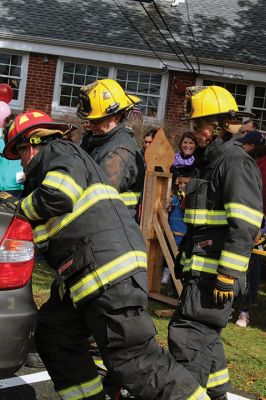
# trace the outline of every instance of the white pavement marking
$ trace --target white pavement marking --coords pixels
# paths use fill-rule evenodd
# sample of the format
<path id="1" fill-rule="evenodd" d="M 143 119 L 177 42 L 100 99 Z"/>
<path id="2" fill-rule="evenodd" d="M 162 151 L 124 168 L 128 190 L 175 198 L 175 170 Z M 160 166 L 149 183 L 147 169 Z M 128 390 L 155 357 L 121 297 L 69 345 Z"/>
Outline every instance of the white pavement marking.
<path id="1" fill-rule="evenodd" d="M 36 383 L 49 380 L 51 379 L 47 371 L 16 377 L 9 378 L 1 380 L 0 381 L 0 390 L 5 389 L 16 386 L 20 386 L 22 385 Z M 230 393 L 227 393 L 228 400 L 249 400 L 248 398 L 242 397 L 242 396 Z"/>
<path id="2" fill-rule="evenodd" d="M 26 375 L 0 380 L 0 390 L 5 389 L 11 387 L 34 383 L 49 380 L 51 379 L 47 371 Z"/>
<path id="3" fill-rule="evenodd" d="M 248 399 L 239 395 L 233 394 L 231 393 L 227 393 L 228 400 L 248 400 Z"/>

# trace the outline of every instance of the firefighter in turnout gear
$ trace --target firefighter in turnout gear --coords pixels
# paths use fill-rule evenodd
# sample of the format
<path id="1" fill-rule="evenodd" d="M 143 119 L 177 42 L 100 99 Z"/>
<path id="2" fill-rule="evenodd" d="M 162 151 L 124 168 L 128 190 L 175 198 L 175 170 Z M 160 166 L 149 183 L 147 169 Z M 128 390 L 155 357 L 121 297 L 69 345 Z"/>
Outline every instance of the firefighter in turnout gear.
<path id="1" fill-rule="evenodd" d="M 141 100 L 136 97 L 131 95 L 127 95 L 119 84 L 115 81 L 111 79 L 102 79 L 81 88 L 80 93 L 77 111 L 77 115 L 86 121 L 91 134 L 85 135 L 81 145 L 93 159 L 101 167 L 108 177 L 112 186 L 116 188 L 120 194 L 125 204 L 130 208 L 132 216 L 136 217 L 139 201 L 143 188 L 145 172 L 144 160 L 130 129 L 126 128 L 125 123 L 125 119 L 126 113 L 133 108 L 136 103 Z"/>
<path id="2" fill-rule="evenodd" d="M 105 365 L 115 376 L 117 381 L 139 399 L 184 400 L 204 400 L 209 398 L 192 375 L 155 341 L 155 327 L 147 311 L 147 287 L 145 246 L 139 227 L 132 218 L 116 189 L 109 184 L 100 168 L 81 147 L 61 138 L 73 128 L 53 121 L 42 111 L 36 110 L 18 115 L 8 131 L 4 155 L 10 159 L 20 159 L 25 170 L 27 195 L 21 200 L 18 212 L 23 215 L 32 223 L 35 245 L 45 256 L 49 264 L 57 273 L 57 277 L 53 283 L 49 300 L 41 307 L 36 331 L 36 341 L 39 353 L 52 379 L 59 397 L 64 400 L 105 399 L 102 383 L 90 353 L 87 338 L 91 331 L 97 342 Z"/>
<path id="3" fill-rule="evenodd" d="M 232 310 L 232 301 L 245 287 L 245 276 L 254 241 L 259 230 L 263 216 L 262 212 L 261 177 L 255 162 L 234 139 L 234 133 L 238 132 L 242 123 L 240 118 L 247 114 L 239 112 L 234 97 L 224 88 L 215 86 L 187 88 L 185 108 L 190 117 L 191 124 L 200 146 L 205 148 L 200 170 L 196 170 L 186 189 L 186 204 L 184 220 L 188 227 L 186 239 L 186 247 L 181 259 L 183 283 L 183 290 L 175 312 L 169 324 L 169 348 L 176 360 L 184 365 L 207 392 L 212 399 L 225 399 L 229 384 L 227 364 L 220 336 L 222 328 L 226 326 Z"/>

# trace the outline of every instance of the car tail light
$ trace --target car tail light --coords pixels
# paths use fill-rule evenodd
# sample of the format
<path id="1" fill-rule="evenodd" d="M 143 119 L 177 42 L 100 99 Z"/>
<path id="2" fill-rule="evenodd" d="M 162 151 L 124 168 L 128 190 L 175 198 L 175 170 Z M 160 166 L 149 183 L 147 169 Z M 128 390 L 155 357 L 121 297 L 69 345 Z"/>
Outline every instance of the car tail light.
<path id="1" fill-rule="evenodd" d="M 34 246 L 32 240 L 32 228 L 28 222 L 18 217 L 14 217 L 0 243 L 0 289 L 13 289 L 25 286 L 31 277 L 34 264 Z"/>

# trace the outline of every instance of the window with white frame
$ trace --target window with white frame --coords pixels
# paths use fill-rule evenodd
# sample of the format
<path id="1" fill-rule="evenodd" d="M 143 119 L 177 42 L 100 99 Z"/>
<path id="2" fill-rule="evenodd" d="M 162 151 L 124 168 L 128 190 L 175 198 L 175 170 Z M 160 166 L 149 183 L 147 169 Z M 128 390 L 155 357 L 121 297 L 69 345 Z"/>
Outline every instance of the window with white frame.
<path id="1" fill-rule="evenodd" d="M 236 83 L 229 82 L 225 82 L 210 80 L 203 80 L 203 85 L 206 86 L 212 85 L 221 86 L 228 90 L 235 98 L 236 101 L 239 108 L 239 110 L 244 111 L 246 107 L 246 105 L 247 89 L 248 85 Z"/>
<path id="2" fill-rule="evenodd" d="M 98 79 L 102 79 L 107 78 L 116 79 L 127 93 L 136 95 L 141 101 L 139 105 L 145 117 L 162 119 L 163 111 L 163 105 L 165 100 L 161 102 L 167 87 L 166 82 L 166 76 L 156 72 L 118 68 L 111 65 L 105 66 L 67 61 L 59 60 L 58 78 L 59 90 L 55 90 L 55 98 L 58 105 L 55 111 L 72 111 L 76 108 L 80 89 L 81 86 L 89 84 Z"/>
<path id="3" fill-rule="evenodd" d="M 239 110 L 251 112 L 256 115 L 256 121 L 258 122 L 259 128 L 266 131 L 266 87 L 253 84 L 246 84 L 229 81 L 222 81 L 210 79 L 205 79 L 202 81 L 199 80 L 199 84 L 208 85 L 215 85 L 224 87 L 232 93 L 235 98 L 239 108 Z"/>
<path id="4" fill-rule="evenodd" d="M 24 62 L 26 57 L 18 54 L 0 53 L 0 83 L 6 83 L 11 86 L 13 90 L 13 94 L 12 105 L 19 105 L 19 103 L 23 104 L 22 103 L 24 97 L 25 81 L 25 76 L 24 72 L 25 68 Z"/>
<path id="5" fill-rule="evenodd" d="M 161 81 L 162 75 L 158 73 L 147 72 L 133 71 L 135 70 L 117 69 L 116 79 L 124 89 L 127 93 L 137 95 L 141 100 L 139 106 L 144 116 L 156 118 L 157 114 L 160 97 Z"/>
<path id="6" fill-rule="evenodd" d="M 109 73 L 109 68 L 100 66 L 93 65 L 79 64 L 71 62 L 63 62 L 63 71 L 62 75 L 59 105 L 63 107 L 69 107 L 76 108 L 80 89 L 81 86 L 87 85 L 98 79 L 107 78 Z"/>
<path id="7" fill-rule="evenodd" d="M 256 86 L 255 85 L 254 90 L 253 102 L 252 105 L 251 112 L 255 114 L 260 128 L 266 131 L 266 87 Z"/>

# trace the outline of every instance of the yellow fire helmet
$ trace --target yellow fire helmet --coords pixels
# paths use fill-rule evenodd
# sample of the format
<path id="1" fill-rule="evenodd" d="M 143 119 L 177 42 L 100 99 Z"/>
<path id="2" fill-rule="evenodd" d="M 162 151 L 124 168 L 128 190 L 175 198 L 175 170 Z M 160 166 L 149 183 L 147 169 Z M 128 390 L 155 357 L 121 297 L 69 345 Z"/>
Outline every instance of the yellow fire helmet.
<path id="1" fill-rule="evenodd" d="M 119 83 L 111 79 L 101 79 L 103 80 L 98 80 L 86 86 L 81 87 L 80 92 L 77 111 L 78 116 L 83 119 L 94 120 L 104 118 L 108 116 L 116 114 L 123 110 L 127 111 L 133 107 L 137 103 L 141 100 L 136 96 L 127 94 L 120 85 Z"/>
<path id="2" fill-rule="evenodd" d="M 246 112 L 240 112 L 238 108 L 237 104 L 233 96 L 229 91 L 222 87 L 218 86 L 195 86 L 193 87 L 188 87 L 186 90 L 186 95 L 184 107 L 185 112 L 189 117 L 191 119 L 204 118 L 214 116 L 224 117 L 228 119 L 233 120 L 238 119 L 245 116 L 254 116 L 253 114 Z"/>

